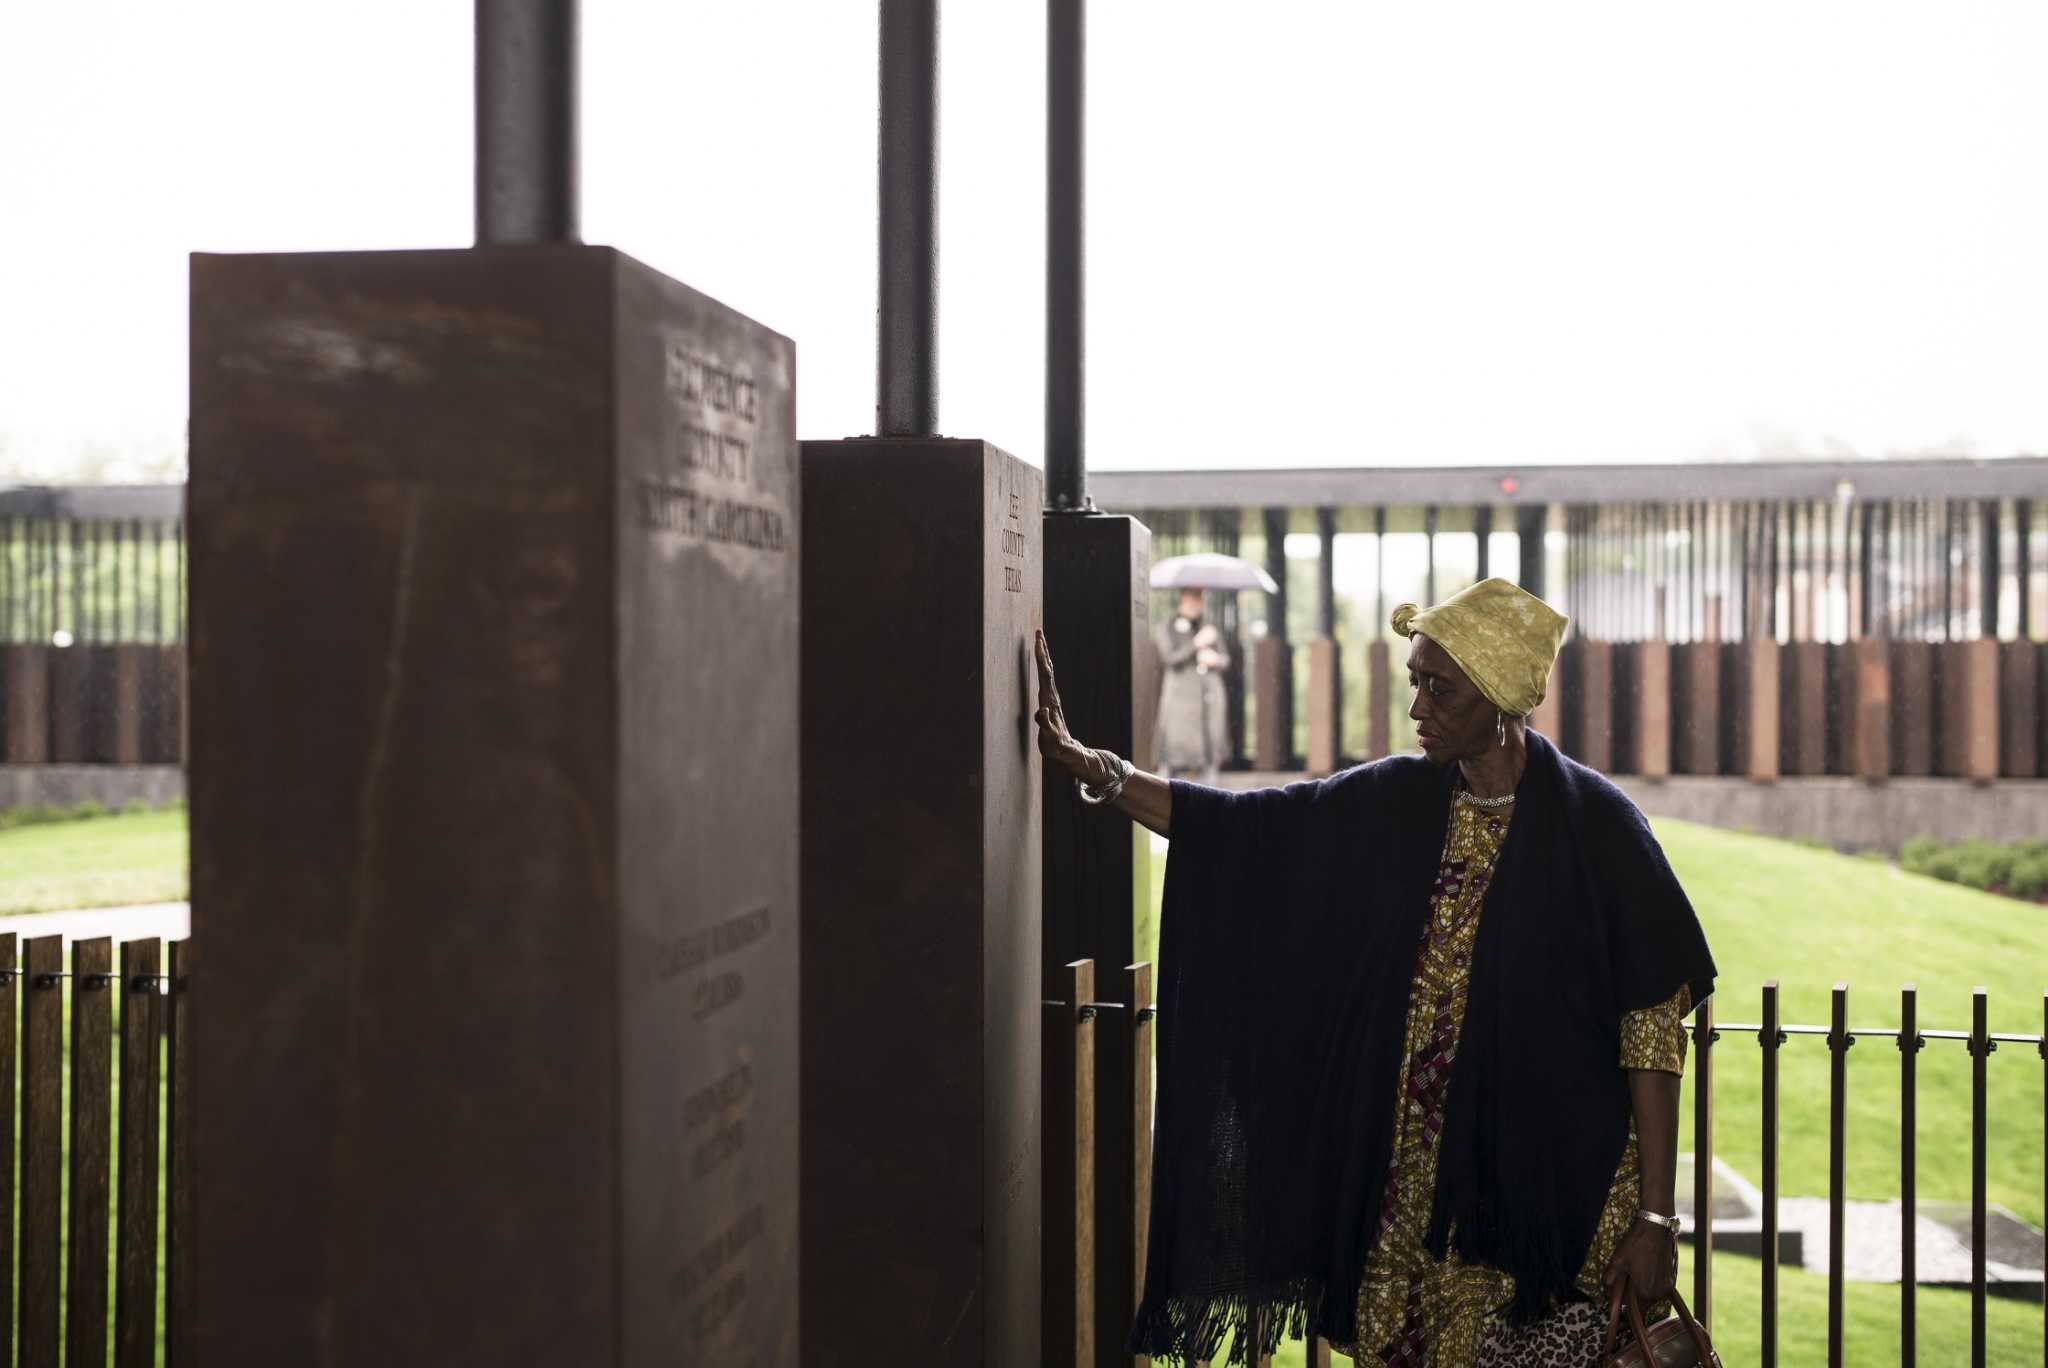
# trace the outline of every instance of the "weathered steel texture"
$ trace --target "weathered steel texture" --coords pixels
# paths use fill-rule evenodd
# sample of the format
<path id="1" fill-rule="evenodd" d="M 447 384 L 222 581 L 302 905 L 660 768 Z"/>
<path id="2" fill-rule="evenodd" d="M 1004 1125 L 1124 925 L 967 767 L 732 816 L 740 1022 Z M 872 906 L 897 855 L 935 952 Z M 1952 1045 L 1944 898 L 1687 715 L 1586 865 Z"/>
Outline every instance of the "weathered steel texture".
<path id="1" fill-rule="evenodd" d="M 1999 643 L 1989 637 L 1947 642 L 1936 647 L 1935 686 L 1938 758 L 1937 773 L 1986 783 L 1998 776 L 2000 743 Z"/>
<path id="2" fill-rule="evenodd" d="M 1719 774 L 1719 737 L 1721 729 L 1720 686 L 1721 647 L 1715 642 L 1691 641 L 1674 647 L 1672 701 L 1675 772 L 1693 775 Z"/>
<path id="3" fill-rule="evenodd" d="M 14 765 L 43 763 L 49 759 L 50 648 L 41 645 L 9 644 L 0 646 L 0 698 L 5 708 L 5 762 Z"/>
<path id="4" fill-rule="evenodd" d="M 1920 640 L 1895 640 L 1888 643 L 1891 711 L 1891 772 L 1897 775 L 1926 776 L 1934 773 L 1935 731 L 1934 644 Z"/>
<path id="5" fill-rule="evenodd" d="M 1576 708 L 1576 724 L 1572 730 L 1572 755 L 1580 762 L 1602 773 L 1612 771 L 1615 761 L 1614 694 L 1614 644 L 1604 640 L 1581 640 L 1574 664 L 1569 702 Z"/>
<path id="6" fill-rule="evenodd" d="M 1561 748 L 1566 744 L 1565 732 L 1566 724 L 1565 696 L 1573 676 L 1573 659 L 1576 654 L 1576 642 L 1568 640 L 1553 665 L 1548 681 L 1545 696 L 1529 716 L 1529 725 Z M 1392 663 L 1390 651 L 1390 675 Z"/>
<path id="7" fill-rule="evenodd" d="M 1271 773 L 1289 768 L 1289 744 L 1282 705 L 1284 686 L 1283 657 L 1288 648 L 1284 640 L 1269 634 L 1253 642 L 1254 698 L 1257 718 L 1254 763 L 1259 771 Z"/>
<path id="8" fill-rule="evenodd" d="M 1773 638 L 1763 637 L 1749 639 L 1740 645 L 1741 672 L 1738 677 L 1737 742 L 1742 758 L 1742 774 L 1756 781 L 1773 781 L 1780 775 L 1781 644 Z"/>
<path id="9" fill-rule="evenodd" d="M 2004 777 L 2032 779 L 2039 775 L 2041 700 L 2038 690 L 2042 647 L 2025 639 L 1998 644 L 2000 681 L 1999 689 L 2000 772 Z"/>
<path id="10" fill-rule="evenodd" d="M 787 341 L 604 247 L 194 259 L 191 777 L 194 921 L 209 939 L 208 1009 L 193 1016 L 190 1344 L 198 1363 L 716 1360 L 745 1348 L 764 1365 L 795 1362 L 795 539 L 793 349 Z"/>
<path id="11" fill-rule="evenodd" d="M 475 219 L 479 245 L 571 243 L 579 237 L 579 0 L 476 0 L 474 12 L 475 76 Z"/>
<path id="12" fill-rule="evenodd" d="M 1391 729 L 1393 712 L 1400 706 L 1399 695 L 1394 686 L 1392 645 L 1376 634 L 1366 649 L 1365 681 L 1367 717 L 1366 759 L 1383 759 L 1391 753 Z"/>
<path id="13" fill-rule="evenodd" d="M 1085 742 L 1130 758 L 1140 736 L 1150 736 L 1157 698 L 1143 665 L 1154 653 L 1150 630 L 1151 533 L 1141 522 L 1122 516 L 1048 513 L 1043 522 L 1044 622 L 1059 674 L 1062 702 L 1070 729 Z M 1099 965 L 1124 965 L 1134 959 L 1137 923 L 1150 915 L 1149 846 L 1122 817 L 1084 806 L 1065 772 L 1048 767 L 1043 774 L 1042 937 L 1047 999 L 1066 995 L 1060 967 L 1085 958 Z M 1128 1326 L 1122 1309 L 1138 1279 L 1119 1229 L 1133 1192 L 1125 1107 L 1130 1063 L 1120 1052 L 1107 1052 L 1096 1067 L 1094 1108 L 1099 1127 L 1092 1224 L 1099 1237 L 1091 1261 L 1103 1311 L 1092 1337 L 1105 1361 L 1121 1348 Z M 1044 1104 L 1049 1191 L 1065 1190 L 1051 1175 L 1054 1129 L 1066 1100 L 1052 1052 L 1064 1044 L 1056 1020 L 1049 1016 Z M 1063 1229 L 1072 1214 L 1057 1202 L 1045 1208 L 1047 1287 L 1060 1285 L 1050 1266 L 1065 1249 Z M 1056 1298 L 1046 1303 L 1048 1353 L 1064 1341 L 1055 1331 Z M 1261 736 L 1269 707 L 1260 697 Z"/>
<path id="14" fill-rule="evenodd" d="M 803 734 L 802 1212 L 804 1363 L 868 1365 L 881 1343 L 905 1363 L 1037 1366 L 1041 1341 L 1040 1073 L 1044 1033 L 1039 762 L 1034 740 L 1033 632 L 1042 624 L 1042 483 L 1037 470 L 980 441 L 863 439 L 804 443 Z"/>
<path id="15" fill-rule="evenodd" d="M 917 437 L 935 434 L 938 420 L 937 335 L 938 297 L 937 153 L 938 149 L 938 0 L 880 0 L 880 20 L 877 433 L 885 437 Z"/>
<path id="16" fill-rule="evenodd" d="M 1337 643 L 1324 636 L 1308 642 L 1307 719 L 1307 764 L 1310 774 L 1325 775 L 1336 770 L 1339 756 L 1338 674 L 1339 658 Z"/>
<path id="17" fill-rule="evenodd" d="M 1812 776 L 1826 774 L 1828 738 L 1827 647 L 1818 641 L 1800 638 L 1782 647 L 1780 658 L 1786 677 L 1782 691 L 1780 760 L 1782 774 Z"/>
<path id="18" fill-rule="evenodd" d="M 1634 649 L 1634 738 L 1633 755 L 1636 773 L 1655 778 L 1669 776 L 1672 766 L 1672 648 L 1663 640 L 1644 640 Z"/>

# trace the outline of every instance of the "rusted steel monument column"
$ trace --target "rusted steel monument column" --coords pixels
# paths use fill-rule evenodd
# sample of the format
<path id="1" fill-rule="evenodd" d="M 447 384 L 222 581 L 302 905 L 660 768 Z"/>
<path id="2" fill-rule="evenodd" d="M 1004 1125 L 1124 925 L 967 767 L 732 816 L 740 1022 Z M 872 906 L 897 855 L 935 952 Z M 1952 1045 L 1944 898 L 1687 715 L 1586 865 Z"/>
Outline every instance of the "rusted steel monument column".
<path id="1" fill-rule="evenodd" d="M 1570 669 L 1566 672 L 1567 706 L 1576 710 L 1572 756 L 1589 767 L 1606 773 L 1612 770 L 1616 758 L 1613 731 L 1614 642 L 1581 638 Z"/>
<path id="2" fill-rule="evenodd" d="M 1781 664 L 1790 678 L 1783 711 L 1787 724 L 1781 743 L 1781 763 L 1784 774 L 1814 776 L 1826 773 L 1829 711 L 1827 680 L 1828 646 L 1818 641 L 1800 640 L 1782 647 Z"/>
<path id="3" fill-rule="evenodd" d="M 1672 768 L 1672 715 L 1671 646 L 1660 637 L 1636 642 L 1634 715 L 1636 727 L 1634 751 L 1636 773 L 1649 778 L 1667 778 Z"/>
<path id="4" fill-rule="evenodd" d="M 905 1363 L 1036 1366 L 1041 1362 L 1041 1033 L 1047 995 L 1042 979 L 1040 764 L 1034 742 L 1033 632 L 1042 625 L 1043 483 L 1039 471 L 981 440 L 936 438 L 937 17 L 935 0 L 881 0 L 878 436 L 804 443 L 803 715 L 802 1316 L 805 1365 L 871 1365 L 879 1354 Z"/>
<path id="5" fill-rule="evenodd" d="M 1268 598 L 1267 633 L 1254 646 L 1255 694 L 1259 714 L 1255 766 L 1268 773 L 1291 769 L 1293 761 L 1293 681 L 1292 649 L 1288 631 L 1287 565 L 1285 547 L 1289 512 L 1283 508 L 1262 509 L 1266 567 L 1278 590 Z"/>
<path id="6" fill-rule="evenodd" d="M 1998 777 L 2000 745 L 1999 644 L 1995 639 L 1981 638 L 1940 644 L 1936 660 L 1936 694 L 1942 705 L 1936 710 L 1939 727 L 1938 773 L 1984 782 Z"/>
<path id="7" fill-rule="evenodd" d="M 1386 638 L 1389 611 L 1385 589 L 1385 560 L 1386 508 L 1381 506 L 1374 509 L 1376 571 L 1374 613 L 1367 626 L 1366 671 L 1367 724 L 1366 759 L 1371 760 L 1386 758 L 1391 752 L 1391 719 L 1397 703 L 1392 644 Z"/>
<path id="8" fill-rule="evenodd" d="M 1342 755 L 1341 660 L 1337 647 L 1333 552 L 1335 531 L 1335 509 L 1319 507 L 1316 511 L 1319 540 L 1317 630 L 1308 647 L 1309 678 L 1307 692 L 1307 767 L 1311 773 L 1321 775 L 1335 771 Z"/>
<path id="9" fill-rule="evenodd" d="M 1063 706 L 1074 735 L 1139 763 L 1152 732 L 1157 700 L 1149 670 L 1151 531 L 1135 518 L 1098 512 L 1087 494 L 1085 430 L 1085 0 L 1051 0 L 1048 5 L 1046 362 L 1046 508 L 1043 520 L 1045 627 L 1061 677 Z M 1136 960 L 1137 926 L 1151 911 L 1150 834 L 1117 815 L 1084 807 L 1065 772 L 1046 768 L 1042 864 L 1044 999 L 1066 998 L 1070 963 L 1086 958 L 1110 975 Z M 1103 1368 L 1129 1360 L 1120 1353 L 1129 1331 L 1140 1278 L 1126 1216 L 1134 1207 L 1136 1177 L 1131 1096 L 1133 1061 L 1128 1050 L 1104 1049 L 1094 1054 L 1095 1171 L 1086 1177 L 1095 1197 L 1093 1269 L 1097 1315 L 1091 1334 L 1076 1335 L 1074 1297 L 1046 1296 L 1042 1305 L 1044 1363 L 1070 1365 L 1078 1341 L 1091 1342 Z M 1042 1169 L 1045 1184 L 1043 1264 L 1045 1288 L 1074 1287 L 1075 1213 L 1073 1055 L 1078 1037 L 1069 1017 L 1043 1013 Z M 1260 751 L 1267 731 L 1269 696 L 1260 695 Z M 1284 644 L 1284 621 L 1279 635 L 1258 642 L 1261 649 Z"/>
<path id="10" fill-rule="evenodd" d="M 194 924 L 210 948 L 193 1010 L 191 1342 L 205 1364 L 797 1362 L 797 497 L 791 342 L 614 250 L 572 242 L 575 6 L 565 0 L 494 0 L 478 6 L 478 248 L 192 259 L 191 689 Z"/>

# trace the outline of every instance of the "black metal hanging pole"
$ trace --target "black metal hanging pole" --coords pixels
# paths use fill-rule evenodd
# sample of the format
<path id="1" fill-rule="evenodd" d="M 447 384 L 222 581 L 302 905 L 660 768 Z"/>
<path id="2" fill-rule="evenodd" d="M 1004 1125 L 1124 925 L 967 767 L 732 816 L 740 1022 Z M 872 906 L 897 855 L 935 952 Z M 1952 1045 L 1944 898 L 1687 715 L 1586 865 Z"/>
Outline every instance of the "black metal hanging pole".
<path id="1" fill-rule="evenodd" d="M 937 430 L 937 258 L 938 0 L 880 0 L 878 386 L 877 419 L 879 435 L 893 437 L 933 436 Z"/>
<path id="2" fill-rule="evenodd" d="M 1088 510 L 1084 434 L 1085 277 L 1084 248 L 1085 158 L 1085 0 L 1047 0 L 1047 184 L 1045 446 L 1048 511 L 1079 512 Z"/>
<path id="3" fill-rule="evenodd" d="M 475 0 L 475 234 L 479 245 L 574 242 L 579 240 L 578 87 L 578 0 Z"/>

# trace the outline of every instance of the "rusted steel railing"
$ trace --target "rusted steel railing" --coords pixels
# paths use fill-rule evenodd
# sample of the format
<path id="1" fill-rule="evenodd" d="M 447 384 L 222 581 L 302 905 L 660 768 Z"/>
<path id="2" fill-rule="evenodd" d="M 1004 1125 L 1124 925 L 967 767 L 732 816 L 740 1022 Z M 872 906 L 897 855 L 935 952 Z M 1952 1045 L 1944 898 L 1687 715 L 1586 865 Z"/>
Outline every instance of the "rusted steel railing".
<path id="1" fill-rule="evenodd" d="M 1892 1038 L 1899 1051 L 1901 1097 L 1899 1154 L 1901 1290 L 1899 1362 L 1909 1368 L 1917 1362 L 1917 1067 L 1919 1054 L 1930 1041 L 1960 1043 L 1971 1056 L 1971 1365 L 1981 1368 L 1987 1357 L 1988 1130 L 1991 1056 L 2001 1043 L 2032 1045 L 2048 1081 L 2048 990 L 2043 993 L 2041 1035 L 2005 1034 L 1990 1031 L 1987 989 L 1973 990 L 1969 1031 L 1921 1029 L 1916 984 L 1902 987 L 1898 1028 L 1849 1026 L 1849 984 L 1834 984 L 1828 1025 L 1790 1025 L 1782 1023 L 1780 983 L 1771 979 L 1762 985 L 1759 1023 L 1717 1022 L 1711 998 L 1696 1009 L 1691 1023 L 1694 1152 L 1693 1309 L 1703 1323 L 1711 1325 L 1713 1284 L 1714 1045 L 1726 1033 L 1755 1036 L 1761 1058 L 1761 1365 L 1775 1368 L 1779 1361 L 1781 1053 L 1795 1036 L 1824 1041 L 1830 1055 L 1828 1161 L 1828 1363 L 1844 1363 L 1846 1327 L 1847 1143 L 1850 1050 L 1859 1037 Z M 1128 965 L 1128 1029 L 1118 1034 L 1131 1054 L 1131 1112 L 1138 1180 L 1127 1235 L 1143 1270 L 1150 1190 L 1154 1008 L 1152 965 Z M 1092 969 L 1085 985 L 1078 977 L 1079 964 L 1071 1002 L 1122 1010 L 1126 1003 L 1090 1003 Z M 1331 1346 L 1316 1338 L 1306 1357 L 1311 1368 L 1328 1368 Z M 2044 1368 L 2048 1368 L 2048 1299 L 2043 1301 Z M 1092 1015 L 1074 1011 L 1072 1030 L 1088 1031 Z M 2048 1198 L 2048 1147 L 2044 1147 L 2042 1191 Z M 1105 1349 L 1093 1361 L 1132 1361 Z M 2048 1087 L 2044 1087 L 2043 1133 L 2048 1136 Z M 1108 1048 L 1094 1039 L 1076 1039 L 1077 1046 Z M 1077 1304 L 1077 1324 L 1090 1321 Z M 1047 1289 L 1047 1295 L 1065 1295 L 1070 1289 Z"/>

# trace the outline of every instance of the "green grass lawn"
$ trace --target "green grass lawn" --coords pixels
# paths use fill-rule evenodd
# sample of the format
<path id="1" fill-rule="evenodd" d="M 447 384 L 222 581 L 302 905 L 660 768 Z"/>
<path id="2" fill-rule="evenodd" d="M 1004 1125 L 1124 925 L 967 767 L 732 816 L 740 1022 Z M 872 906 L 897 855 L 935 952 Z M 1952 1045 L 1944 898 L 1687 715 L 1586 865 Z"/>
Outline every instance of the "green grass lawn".
<path id="1" fill-rule="evenodd" d="M 2048 975 L 2048 909 L 1908 874 L 1882 863 L 1674 822 L 1658 822 L 1656 831 L 1702 918 L 1720 971 L 1715 1014 L 1726 1021 L 1760 1021 L 1762 981 L 1776 976 L 1786 1022 L 1826 1025 L 1833 983 L 1848 982 L 1850 1027 L 1897 1027 L 1901 984 L 1918 983 L 1920 1029 L 1969 1029 L 1973 985 L 1988 987 L 1992 1030 L 2039 1034 Z M 1989 1196 L 2038 1226 L 2042 1220 L 2042 1060 L 2032 1047 L 2006 1044 L 1989 1058 Z M 1890 1039 L 1871 1036 L 1848 1051 L 1847 1196 L 1886 1200 L 1900 1193 L 1900 1053 Z M 1919 1196 L 1963 1200 L 1970 1198 L 1970 1058 L 1961 1041 L 1930 1041 L 1918 1057 Z M 1820 1037 L 1793 1037 L 1781 1051 L 1781 1184 L 1785 1195 L 1827 1193 L 1829 1051 Z M 1754 1182 L 1761 1177 L 1761 1059 L 1754 1035 L 1729 1033 L 1715 1050 L 1713 1072 L 1716 1152 Z M 1690 1147 L 1692 1088 L 1687 1084 L 1680 1144 Z"/>
<path id="2" fill-rule="evenodd" d="M 1714 1307 L 1709 1324 L 1717 1350 L 1729 1368 L 1761 1362 L 1761 1263 L 1748 1256 L 1721 1254 L 1715 1257 Z M 1844 1360 L 1857 1368 L 1878 1368 L 1899 1363 L 1900 1289 L 1895 1285 L 1849 1283 L 1845 1292 Z M 1798 1270 L 1780 1269 L 1778 1361 L 1790 1368 L 1827 1363 L 1827 1284 L 1825 1276 Z M 1970 1339 L 1970 1297 L 1962 1290 L 1920 1288 L 1916 1300 L 1918 1362 L 1938 1365 L 1967 1364 Z M 1987 1304 L 1987 1362 L 1994 1368 L 2030 1368 L 2041 1363 L 2041 1306 L 1992 1297 Z M 1304 1346 L 1295 1342 L 1283 1345 L 1273 1361 L 1276 1368 L 1305 1368 Z M 1690 1267 L 1687 1263 L 1683 1290 L 1690 1296 Z"/>
<path id="3" fill-rule="evenodd" d="M 187 897 L 186 812 L 180 807 L 156 811 L 26 826 L 0 832 L 0 915 L 180 900 Z"/>
<path id="4" fill-rule="evenodd" d="M 1851 1027 L 1897 1027 L 1901 984 L 1918 983 L 1920 1029 L 1969 1029 L 1972 986 L 1988 987 L 1992 1030 L 2039 1034 L 2048 979 L 2048 909 L 1901 872 L 1888 864 L 1680 822 L 1658 821 L 1656 831 L 1701 917 L 1720 970 L 1715 1008 L 1722 1021 L 1759 1021 L 1763 980 L 1778 979 L 1784 1022 L 1826 1025 L 1833 983 L 1848 982 Z M 2038 1225 L 2043 1221 L 2043 1061 L 2031 1047 L 2007 1044 L 1990 1057 L 1988 1182 L 1990 1198 Z M 1899 1053 L 1889 1039 L 1872 1037 L 1850 1049 L 1846 1147 L 1848 1197 L 1881 1200 L 1899 1195 Z M 1967 1201 L 1970 1195 L 1970 1058 L 1960 1042 L 1930 1041 L 1919 1056 L 1918 1195 Z M 1828 1177 L 1828 1049 L 1821 1038 L 1794 1036 L 1781 1052 L 1780 1177 L 1783 1195 L 1824 1196 Z M 1751 1181 L 1761 1181 L 1761 1065 L 1754 1035 L 1728 1033 L 1714 1052 L 1715 1150 Z M 1759 1314 L 1757 1260 L 1716 1255 L 1716 1321 L 1731 1364 L 1756 1361 Z M 1824 1362 L 1826 1277 L 1787 1269 L 1781 1282 L 1781 1362 Z M 1849 1294 L 1850 1363 L 1896 1363 L 1897 1286 L 1851 1284 Z M 1922 1362 L 1967 1362 L 1968 1294 L 1922 1289 L 1920 1303 Z M 2041 1362 L 2042 1308 L 1992 1300 L 1992 1363 Z M 1692 1080 L 1687 1078 L 1680 1148 L 1692 1148 Z M 1165 861 L 1155 854 L 1151 869 L 1155 909 Z"/>

